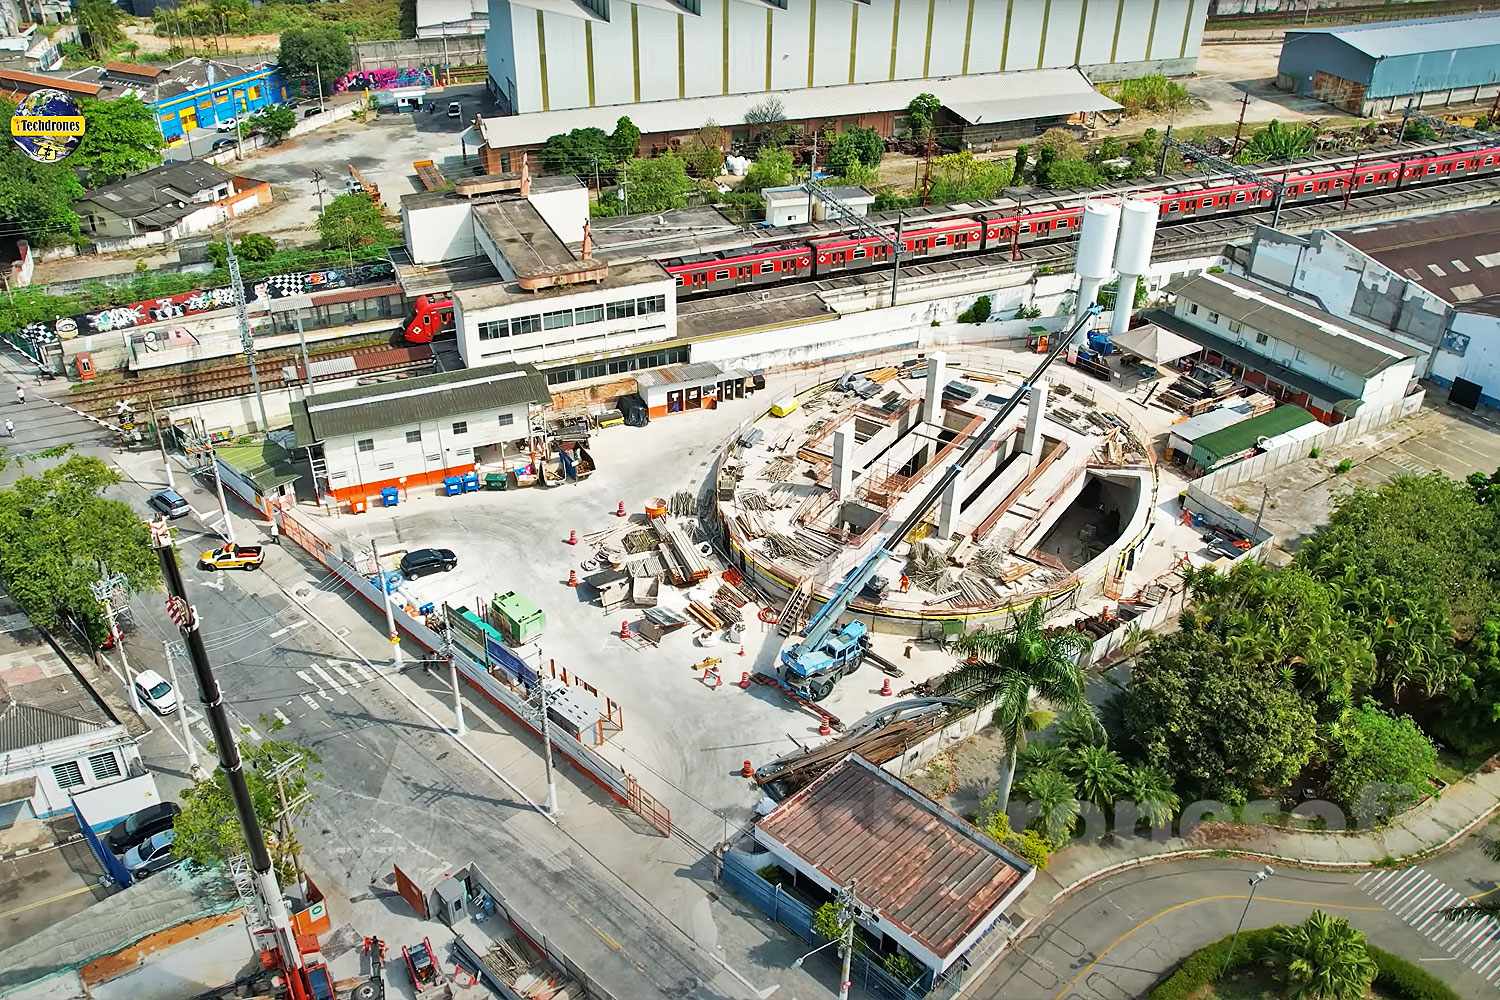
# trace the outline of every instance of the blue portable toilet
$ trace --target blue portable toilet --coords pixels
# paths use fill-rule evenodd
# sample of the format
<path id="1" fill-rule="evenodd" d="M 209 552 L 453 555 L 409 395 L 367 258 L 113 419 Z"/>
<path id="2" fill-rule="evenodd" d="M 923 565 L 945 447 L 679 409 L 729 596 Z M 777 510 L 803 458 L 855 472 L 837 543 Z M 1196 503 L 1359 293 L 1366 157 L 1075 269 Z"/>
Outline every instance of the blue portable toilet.
<path id="1" fill-rule="evenodd" d="M 385 487 L 380 490 L 380 494 L 383 506 L 388 507 L 396 507 L 399 503 L 399 490 L 395 487 Z"/>

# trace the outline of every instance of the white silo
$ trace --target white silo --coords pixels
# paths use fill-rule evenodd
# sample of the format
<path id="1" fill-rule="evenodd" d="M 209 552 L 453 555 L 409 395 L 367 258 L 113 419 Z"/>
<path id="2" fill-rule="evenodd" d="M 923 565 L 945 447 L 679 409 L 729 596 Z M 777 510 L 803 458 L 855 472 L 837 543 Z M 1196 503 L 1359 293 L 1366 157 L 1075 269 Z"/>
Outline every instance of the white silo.
<path id="1" fill-rule="evenodd" d="M 1126 332 L 1132 312 L 1136 287 L 1139 281 L 1149 270 L 1159 210 L 1157 203 L 1139 199 L 1128 199 L 1122 207 L 1119 237 L 1115 258 L 1115 265 L 1120 274 L 1115 306 L 1111 324 L 1111 337 L 1118 337 Z"/>
<path id="2" fill-rule="evenodd" d="M 1076 250 L 1075 271 L 1080 280 L 1076 312 L 1080 312 L 1096 301 L 1098 289 L 1111 277 L 1120 223 L 1120 206 L 1116 203 L 1091 201 L 1086 203 L 1083 210 L 1081 230 Z"/>

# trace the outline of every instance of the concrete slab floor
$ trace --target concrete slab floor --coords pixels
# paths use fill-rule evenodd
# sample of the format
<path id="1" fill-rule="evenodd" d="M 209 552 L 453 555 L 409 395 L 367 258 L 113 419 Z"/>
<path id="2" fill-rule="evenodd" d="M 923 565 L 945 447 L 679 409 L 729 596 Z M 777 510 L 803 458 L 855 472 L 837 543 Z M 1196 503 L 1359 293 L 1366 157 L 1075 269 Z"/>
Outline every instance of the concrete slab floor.
<path id="1" fill-rule="evenodd" d="M 62 847 L 40 851 L 0 863 L 0 949 L 8 947 L 87 908 L 91 903 L 112 894 L 115 889 L 108 883 L 101 884 L 102 868 L 86 843 L 79 841 Z"/>

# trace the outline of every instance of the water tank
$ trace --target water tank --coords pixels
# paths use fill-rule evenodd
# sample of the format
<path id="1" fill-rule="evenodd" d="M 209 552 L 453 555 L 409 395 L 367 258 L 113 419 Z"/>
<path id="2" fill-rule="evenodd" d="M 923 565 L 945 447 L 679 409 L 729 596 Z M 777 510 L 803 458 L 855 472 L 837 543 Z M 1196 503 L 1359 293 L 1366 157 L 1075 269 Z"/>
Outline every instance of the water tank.
<path id="1" fill-rule="evenodd" d="M 1091 201 L 1086 203 L 1083 210 L 1081 234 L 1077 245 L 1075 271 L 1081 278 L 1104 280 L 1109 278 L 1113 271 L 1112 265 L 1120 221 L 1120 208 L 1116 203 Z"/>
<path id="2" fill-rule="evenodd" d="M 1120 274 L 1145 275 L 1149 269 L 1159 209 L 1155 203 L 1139 199 L 1125 200 L 1122 210 L 1117 251 L 1115 255 L 1115 265 Z"/>

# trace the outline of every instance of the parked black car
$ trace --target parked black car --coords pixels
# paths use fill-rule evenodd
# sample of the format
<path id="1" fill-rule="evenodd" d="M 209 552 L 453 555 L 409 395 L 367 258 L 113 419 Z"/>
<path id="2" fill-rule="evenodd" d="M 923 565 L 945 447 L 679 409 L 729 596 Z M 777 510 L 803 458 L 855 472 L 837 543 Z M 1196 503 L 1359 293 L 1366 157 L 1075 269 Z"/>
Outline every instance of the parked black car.
<path id="1" fill-rule="evenodd" d="M 172 828 L 175 817 L 182 811 L 177 803 L 168 801 L 144 808 L 132 814 L 112 828 L 105 837 L 106 844 L 113 854 L 122 855 L 151 837 Z"/>
<path id="2" fill-rule="evenodd" d="M 399 567 L 402 574 L 410 580 L 434 573 L 450 571 L 457 566 L 457 555 L 449 549 L 425 548 L 410 551 L 402 559 Z"/>

